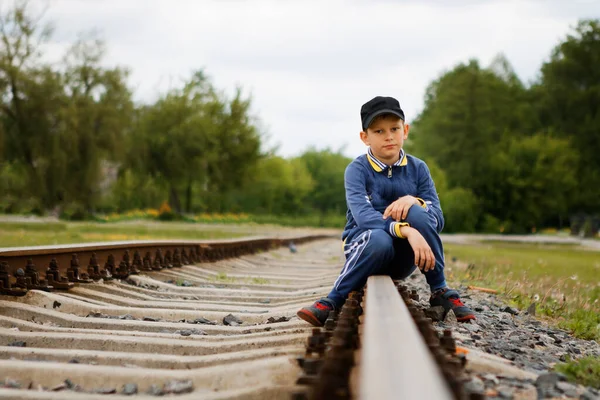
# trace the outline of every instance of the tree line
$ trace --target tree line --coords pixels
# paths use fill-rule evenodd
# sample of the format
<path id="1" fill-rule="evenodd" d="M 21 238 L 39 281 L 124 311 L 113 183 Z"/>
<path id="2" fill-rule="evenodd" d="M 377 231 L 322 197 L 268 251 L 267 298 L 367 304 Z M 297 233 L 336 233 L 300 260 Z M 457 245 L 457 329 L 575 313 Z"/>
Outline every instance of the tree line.
<path id="1" fill-rule="evenodd" d="M 158 208 L 165 200 L 176 213 L 222 212 L 239 212 L 276 215 L 280 214 L 293 215 L 344 213 L 344 194 L 340 179 L 349 160 L 338 151 L 309 149 L 300 156 L 288 159 L 277 156 L 274 149 L 264 149 L 264 136 L 257 127 L 257 121 L 250 111 L 251 100 L 239 88 L 229 97 L 215 87 L 202 70 L 194 71 L 179 85 L 160 95 L 156 101 L 149 104 L 136 104 L 127 82 L 129 71 L 123 67 L 107 68 L 102 63 L 106 48 L 103 41 L 92 35 L 84 35 L 74 42 L 59 63 L 44 62 L 43 49 L 53 33 L 31 9 L 25 1 L 0 14 L 0 211 L 7 213 L 43 213 L 56 209 L 65 216 L 87 217 L 97 213 L 122 212 L 132 209 Z"/>
<path id="2" fill-rule="evenodd" d="M 542 66 L 538 78 L 528 85 L 521 82 L 505 57 L 499 56 L 485 69 L 476 59 L 458 65 L 431 83 L 426 92 L 424 109 L 415 122 L 410 149 L 436 167 L 438 188 L 449 228 L 455 231 L 484 231 L 531 232 L 544 227 L 568 226 L 571 218 L 582 214 L 588 216 L 588 231 L 600 211 L 600 20 L 581 20 L 565 39 L 554 48 L 549 58 Z"/>
<path id="3" fill-rule="evenodd" d="M 159 207 L 165 200 L 176 213 L 229 212 L 295 217 L 319 215 L 320 224 L 343 224 L 345 203 L 342 172 L 351 160 L 340 150 L 310 148 L 297 157 L 281 158 L 275 149 L 265 149 L 265 139 L 251 110 L 251 101 L 239 87 L 231 97 L 214 86 L 203 70 L 197 70 L 150 103 L 136 103 L 128 83 L 128 68 L 103 66 L 106 44 L 93 35 L 82 35 L 70 46 L 59 63 L 46 62 L 43 52 L 52 32 L 24 1 L 0 13 L 0 213 L 61 213 L 67 217 Z M 407 148 L 411 153 L 429 162 L 447 219 L 446 231 L 492 231 L 521 232 L 543 227 L 564 225 L 574 213 L 598 214 L 600 190 L 600 28 L 598 20 L 584 20 L 554 50 L 535 83 L 523 84 L 504 57 L 499 57 L 486 69 L 473 59 L 441 75 L 427 89 L 424 110 L 414 122 Z"/>

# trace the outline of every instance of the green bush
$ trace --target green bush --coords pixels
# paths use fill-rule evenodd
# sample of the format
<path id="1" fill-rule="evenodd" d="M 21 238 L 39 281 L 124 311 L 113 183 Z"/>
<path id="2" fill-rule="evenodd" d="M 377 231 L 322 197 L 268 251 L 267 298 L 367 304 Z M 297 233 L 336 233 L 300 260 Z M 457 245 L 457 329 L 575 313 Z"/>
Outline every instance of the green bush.
<path id="1" fill-rule="evenodd" d="M 30 215 L 31 214 L 40 216 L 44 214 L 43 207 L 39 199 L 33 197 L 29 197 L 21 201 L 18 207 L 17 213 Z"/>
<path id="2" fill-rule="evenodd" d="M 32 197 L 22 198 L 9 194 L 0 197 L 0 212 L 8 214 L 39 215 L 44 215 L 44 210 L 42 205 L 40 199 Z"/>
<path id="3" fill-rule="evenodd" d="M 455 188 L 445 192 L 444 197 L 440 199 L 445 221 L 444 232 L 474 232 L 479 218 L 478 201 L 474 194 L 470 190 L 462 188 Z"/>
<path id="4" fill-rule="evenodd" d="M 505 228 L 501 221 L 497 218 L 489 214 L 485 214 L 483 218 L 481 229 L 482 232 L 487 233 L 499 233 L 504 232 Z"/>
<path id="5" fill-rule="evenodd" d="M 74 202 L 69 203 L 63 207 L 60 213 L 59 218 L 64 220 L 75 221 L 81 221 L 85 220 L 90 219 L 91 215 L 87 212 L 82 204 Z"/>
<path id="6" fill-rule="evenodd" d="M 161 221 L 174 221 L 181 220 L 182 216 L 172 211 L 165 211 L 167 212 L 162 212 L 158 215 L 157 219 Z"/>
<path id="7" fill-rule="evenodd" d="M 16 213 L 17 209 L 18 199 L 14 196 L 10 194 L 6 194 L 1 197 L 0 198 L 0 212 L 8 214 Z"/>

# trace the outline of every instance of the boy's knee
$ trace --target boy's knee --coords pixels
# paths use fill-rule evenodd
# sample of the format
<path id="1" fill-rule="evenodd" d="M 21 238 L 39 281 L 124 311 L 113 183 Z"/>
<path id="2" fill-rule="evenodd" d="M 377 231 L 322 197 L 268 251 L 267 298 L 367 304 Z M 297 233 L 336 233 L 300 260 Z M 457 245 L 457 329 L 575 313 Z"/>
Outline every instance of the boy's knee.
<path id="1" fill-rule="evenodd" d="M 436 229 L 436 224 L 435 217 L 429 213 L 423 208 L 417 205 L 413 205 L 409 210 L 406 220 L 410 225 L 412 227 L 416 229 L 417 231 L 422 232 L 427 229 Z"/>
<path id="2" fill-rule="evenodd" d="M 379 253 L 383 255 L 393 254 L 394 248 L 393 239 L 385 230 L 381 229 L 372 229 L 369 240 L 369 250 Z"/>

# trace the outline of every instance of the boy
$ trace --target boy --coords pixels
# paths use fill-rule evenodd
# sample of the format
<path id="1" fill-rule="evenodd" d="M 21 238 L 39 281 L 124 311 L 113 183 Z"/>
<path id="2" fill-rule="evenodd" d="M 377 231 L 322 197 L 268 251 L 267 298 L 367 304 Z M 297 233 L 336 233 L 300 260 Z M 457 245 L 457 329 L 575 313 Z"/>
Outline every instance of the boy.
<path id="1" fill-rule="evenodd" d="M 406 279 L 418 266 L 424 274 L 431 290 L 430 306 L 442 306 L 446 311 L 453 310 L 458 320 L 464 322 L 475 318 L 474 313 L 461 302 L 458 292 L 447 287 L 444 274 L 444 252 L 439 234 L 443 228 L 444 220 L 437 193 L 427 165 L 421 160 L 405 153 L 402 147 L 408 136 L 409 125 L 405 123 L 404 113 L 396 99 L 389 97 L 375 97 L 361 107 L 362 130 L 360 134 L 361 139 L 369 148 L 366 155 L 358 156 L 346 169 L 344 178 L 348 209 L 347 222 L 342 236 L 346 262 L 329 295 L 298 311 L 297 316 L 315 326 L 323 326 L 330 310 L 341 308 L 350 291 L 361 289 L 371 275 L 389 275 L 394 279 Z"/>

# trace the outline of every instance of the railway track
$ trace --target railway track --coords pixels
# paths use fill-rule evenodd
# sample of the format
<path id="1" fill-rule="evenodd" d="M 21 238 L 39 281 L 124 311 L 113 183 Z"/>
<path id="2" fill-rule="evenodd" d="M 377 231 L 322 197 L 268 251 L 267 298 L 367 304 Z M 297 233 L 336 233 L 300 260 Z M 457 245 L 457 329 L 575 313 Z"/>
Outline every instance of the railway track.
<path id="1" fill-rule="evenodd" d="M 256 239 L 206 242 L 130 242 L 106 245 L 86 245 L 0 250 L 0 310 L 0 380 L 4 380 L 0 398 L 23 399 L 91 399 L 172 396 L 183 399 L 338 399 L 351 398 L 375 399 L 468 398 L 461 387 L 460 370 L 465 361 L 456 356 L 450 331 L 440 338 L 413 299 L 417 294 L 385 277 L 371 277 L 364 293 L 353 293 L 341 312 L 331 315 L 324 328 L 314 329 L 294 316 L 298 308 L 327 293 L 343 261 L 338 239 L 306 236 L 289 239 Z"/>

